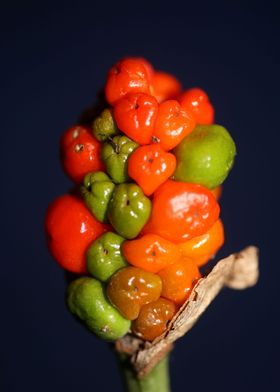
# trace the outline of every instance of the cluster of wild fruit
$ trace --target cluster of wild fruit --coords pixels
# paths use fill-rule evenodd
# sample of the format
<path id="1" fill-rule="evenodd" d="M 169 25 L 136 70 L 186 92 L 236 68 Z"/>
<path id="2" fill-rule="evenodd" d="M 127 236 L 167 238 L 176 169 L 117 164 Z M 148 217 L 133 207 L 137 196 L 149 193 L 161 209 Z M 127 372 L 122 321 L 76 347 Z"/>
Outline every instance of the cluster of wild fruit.
<path id="1" fill-rule="evenodd" d="M 108 74 L 104 92 L 108 105 L 93 121 L 91 128 L 78 125 L 67 130 L 61 140 L 62 163 L 65 171 L 79 186 L 79 194 L 65 195 L 58 198 L 51 204 L 47 212 L 46 227 L 49 249 L 56 260 L 65 269 L 84 276 L 72 281 L 67 290 L 67 301 L 70 311 L 85 322 L 88 328 L 101 337 L 108 340 L 118 339 L 129 331 L 143 339 L 151 341 L 163 333 L 178 309 L 187 299 L 194 285 L 200 277 L 199 267 L 213 257 L 224 241 L 223 225 L 219 217 L 220 209 L 217 201 L 221 187 L 233 164 L 235 153 L 235 144 L 225 127 L 213 125 L 214 111 L 205 92 L 197 88 L 182 92 L 181 85 L 172 75 L 154 70 L 150 63 L 141 58 L 125 58 L 113 66 Z"/>

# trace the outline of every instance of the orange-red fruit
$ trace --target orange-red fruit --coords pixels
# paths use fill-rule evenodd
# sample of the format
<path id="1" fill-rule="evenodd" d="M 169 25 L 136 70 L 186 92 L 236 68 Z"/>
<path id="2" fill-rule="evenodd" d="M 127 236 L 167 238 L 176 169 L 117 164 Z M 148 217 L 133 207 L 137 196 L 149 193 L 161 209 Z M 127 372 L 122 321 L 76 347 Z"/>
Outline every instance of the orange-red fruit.
<path id="1" fill-rule="evenodd" d="M 158 110 L 158 104 L 155 98 L 150 95 L 141 93 L 129 93 L 119 100 L 114 107 L 114 115 L 118 128 L 134 141 L 140 144 L 147 144 L 151 143 L 155 123 Z"/>
<path id="2" fill-rule="evenodd" d="M 137 239 L 124 242 L 122 246 L 122 252 L 127 261 L 134 266 L 150 272 L 156 273 L 167 266 L 176 262 L 180 260 L 181 256 L 181 251 L 179 247 L 171 242 L 157 235 L 153 234 L 148 234 Z"/>
<path id="3" fill-rule="evenodd" d="M 105 95 L 107 100 L 110 105 L 115 105 L 117 101 L 128 93 L 149 93 L 149 76 L 145 66 L 142 60 L 138 60 L 134 58 L 125 58 L 114 65 L 110 70 L 107 76 L 105 87 Z"/>
<path id="4" fill-rule="evenodd" d="M 114 274 L 110 280 L 107 289 L 107 295 L 111 302 L 119 311 L 124 317 L 130 320 L 133 320 L 137 318 L 142 306 L 150 302 L 155 301 L 160 297 L 162 286 L 161 279 L 156 275 L 138 268 L 132 267 L 125 267 Z"/>
<path id="5" fill-rule="evenodd" d="M 162 281 L 162 297 L 166 298 L 174 302 L 175 304 L 180 305 L 184 303 L 189 296 L 195 283 L 200 279 L 201 275 L 199 271 L 197 266 L 191 260 L 187 259 L 182 259 L 181 261 L 175 264 L 169 266 L 162 270 L 158 274 Z"/>
<path id="6" fill-rule="evenodd" d="M 168 322 L 172 319 L 176 312 L 176 305 L 172 302 L 164 298 L 160 298 L 156 301 L 143 306 L 140 311 L 139 315 L 137 319 L 133 321 L 132 326 L 132 330 L 135 335 L 144 340 L 153 341 L 157 337 L 161 335 L 166 329 Z"/>
<path id="7" fill-rule="evenodd" d="M 224 230 L 222 222 L 219 218 L 214 224 L 206 233 L 187 241 L 180 244 L 179 245 L 181 251 L 183 256 L 187 257 L 193 260 L 197 266 L 201 266 L 208 262 L 211 259 L 224 243 Z"/>
<path id="8" fill-rule="evenodd" d="M 183 140 L 183 138 L 189 134 L 194 129 L 195 125 L 195 121 L 193 116 L 191 112 L 186 110 L 182 108 L 178 101 L 174 100 L 168 100 L 159 104 L 158 113 L 157 118 L 155 123 L 155 127 L 153 135 L 153 140 L 155 143 L 159 143 L 163 150 L 167 151 L 172 149 Z"/>
<path id="9" fill-rule="evenodd" d="M 63 195 L 54 200 L 47 209 L 45 224 L 48 246 L 50 252 L 60 266 L 69 271 L 81 274 L 87 272 L 86 265 L 85 252 L 92 241 L 105 232 L 107 227 L 96 220 L 85 206 L 83 201 L 72 195 Z"/>
<path id="10" fill-rule="evenodd" d="M 152 65 L 147 59 L 140 57 L 135 57 L 134 60 L 137 60 L 141 62 L 144 66 L 146 70 L 148 76 L 149 82 L 151 82 L 154 75 L 155 71 Z"/>
<path id="11" fill-rule="evenodd" d="M 193 88 L 185 91 L 180 97 L 179 101 L 184 109 L 188 111 L 189 109 L 193 114 L 197 123 L 206 125 L 213 124 L 214 120 L 214 109 L 212 105 L 209 100 L 208 96 L 205 91 L 199 88 Z"/>
<path id="12" fill-rule="evenodd" d="M 219 216 L 220 208 L 213 194 L 206 188 L 200 185 L 189 183 L 168 180 L 158 188 L 154 194 L 153 199 L 153 206 L 151 215 L 149 220 L 142 232 L 144 234 L 150 233 L 157 234 L 172 242 L 179 243 L 203 234 L 216 222 Z"/>
<path id="13" fill-rule="evenodd" d="M 153 75 L 151 81 L 150 92 L 157 100 L 160 103 L 166 100 L 176 99 L 180 93 L 182 89 L 181 84 L 176 77 L 168 73 L 160 71 L 156 71 Z"/>
<path id="14" fill-rule="evenodd" d="M 146 195 L 150 195 L 174 173 L 176 166 L 176 158 L 174 154 L 165 151 L 157 144 L 154 144 L 146 146 L 142 146 L 136 149 L 129 158 L 128 165 L 128 173 L 130 177 L 136 181 Z"/>
<path id="15" fill-rule="evenodd" d="M 99 171 L 104 169 L 104 166 L 100 156 L 101 150 L 101 145 L 91 134 L 88 128 L 78 125 L 68 129 L 62 136 L 60 145 L 61 149 L 61 160 L 63 168 L 67 175 L 76 183 L 81 183 L 85 175 L 89 172 Z"/>

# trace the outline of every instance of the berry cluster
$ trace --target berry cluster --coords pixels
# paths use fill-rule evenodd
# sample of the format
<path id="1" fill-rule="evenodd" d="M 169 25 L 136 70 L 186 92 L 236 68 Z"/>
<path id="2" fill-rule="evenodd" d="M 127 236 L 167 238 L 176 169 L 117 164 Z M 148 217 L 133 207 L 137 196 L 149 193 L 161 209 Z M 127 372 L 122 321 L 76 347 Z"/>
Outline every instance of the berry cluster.
<path id="1" fill-rule="evenodd" d="M 185 302 L 195 284 L 201 277 L 199 268 L 211 259 L 224 242 L 223 224 L 219 218 L 220 209 L 217 201 L 221 192 L 221 185 L 232 167 L 236 151 L 234 142 L 224 127 L 214 124 L 214 110 L 205 92 L 197 88 L 182 91 L 181 84 L 172 75 L 154 70 L 149 62 L 141 58 L 125 58 L 110 68 L 104 90 L 108 106 L 93 120 L 91 128 L 77 125 L 67 130 L 61 139 L 61 156 L 64 170 L 79 187 L 79 194 L 64 195 L 55 200 L 48 209 L 46 219 L 46 230 L 50 252 L 61 266 L 67 270 L 84 276 L 73 281 L 67 289 L 67 301 L 70 311 L 84 321 L 88 328 L 105 340 L 115 340 L 130 331 L 142 339 L 151 341 L 162 334 L 180 306 Z"/>

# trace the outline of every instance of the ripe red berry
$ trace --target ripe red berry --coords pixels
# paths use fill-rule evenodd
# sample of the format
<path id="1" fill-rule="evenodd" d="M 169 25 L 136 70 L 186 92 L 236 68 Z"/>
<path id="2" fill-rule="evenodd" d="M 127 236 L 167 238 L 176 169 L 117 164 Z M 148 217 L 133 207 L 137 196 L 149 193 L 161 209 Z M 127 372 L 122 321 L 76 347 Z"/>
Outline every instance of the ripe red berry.
<path id="1" fill-rule="evenodd" d="M 89 211 L 81 200 L 71 195 L 63 195 L 54 200 L 47 209 L 45 224 L 48 245 L 50 252 L 60 266 L 69 271 L 81 274 L 87 272 L 85 254 L 87 249 L 91 242 L 106 231 L 107 226 L 97 221 Z"/>
<path id="2" fill-rule="evenodd" d="M 117 101 L 128 93 L 149 93 L 149 76 L 147 72 L 146 67 L 143 63 L 141 59 L 139 60 L 132 58 L 125 58 L 114 65 L 110 70 L 108 74 L 105 86 L 105 95 L 107 100 L 110 105 L 115 105 Z"/>
<path id="3" fill-rule="evenodd" d="M 61 160 L 63 168 L 67 175 L 76 183 L 81 183 L 85 175 L 90 172 L 99 171 L 104 169 L 104 166 L 100 156 L 101 150 L 101 144 L 93 137 L 88 129 L 82 126 L 77 125 L 68 129 L 63 135 L 61 141 Z"/>
<path id="4" fill-rule="evenodd" d="M 197 123 L 206 125 L 213 124 L 214 120 L 214 109 L 207 96 L 206 92 L 201 89 L 197 88 L 194 88 L 187 90 L 183 93 L 179 99 L 179 101 L 184 109 L 192 112 L 194 116 Z"/>

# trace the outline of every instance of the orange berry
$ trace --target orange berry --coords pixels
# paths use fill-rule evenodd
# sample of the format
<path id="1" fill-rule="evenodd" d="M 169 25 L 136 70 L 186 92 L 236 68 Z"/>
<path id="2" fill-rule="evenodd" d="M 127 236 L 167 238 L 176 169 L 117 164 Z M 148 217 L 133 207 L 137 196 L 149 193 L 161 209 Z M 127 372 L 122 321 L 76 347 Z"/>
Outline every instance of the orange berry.
<path id="1" fill-rule="evenodd" d="M 146 146 L 141 146 L 134 151 L 129 158 L 128 165 L 128 173 L 130 177 L 136 181 L 146 195 L 150 195 L 174 173 L 176 166 L 176 158 L 174 154 L 164 151 L 158 144 L 154 144 Z"/>
<path id="2" fill-rule="evenodd" d="M 160 71 L 155 71 L 152 78 L 150 90 L 152 95 L 156 98 L 159 103 L 163 102 L 163 101 L 172 99 L 176 99 L 180 93 L 182 88 L 180 82 L 176 78 L 176 77 L 168 73 Z"/>
<path id="3" fill-rule="evenodd" d="M 174 100 L 168 100 L 159 104 L 157 118 L 155 123 L 155 127 L 153 135 L 153 140 L 155 143 L 159 143 L 163 150 L 167 151 L 172 149 L 182 141 L 184 137 L 188 135 L 194 129 L 195 125 L 195 121 L 193 116 L 191 112 L 186 110 L 182 108 L 178 101 Z"/>
<path id="4" fill-rule="evenodd" d="M 142 268 L 144 270 L 156 273 L 167 266 L 178 261 L 181 257 L 181 252 L 179 247 L 171 242 L 157 235 L 153 234 L 148 234 L 137 239 L 129 241 L 125 241 L 122 246 L 122 252 L 127 261 L 131 264 L 136 267 Z"/>
<path id="5" fill-rule="evenodd" d="M 192 111 L 196 121 L 199 124 L 203 124 L 207 125 L 209 124 L 213 124 L 214 120 L 214 109 L 208 98 L 207 94 L 201 89 L 197 88 L 194 88 L 187 90 L 183 93 L 179 99 L 179 101 L 184 109 L 188 111 Z"/>
<path id="6" fill-rule="evenodd" d="M 142 61 L 132 58 L 125 58 L 114 65 L 110 70 L 108 74 L 105 86 L 105 95 L 107 100 L 110 105 L 115 105 L 117 101 L 128 93 L 149 93 L 149 77 L 145 66 Z"/>
<path id="7" fill-rule="evenodd" d="M 210 229 L 206 233 L 201 235 L 202 236 L 195 237 L 188 241 L 179 244 L 180 250 L 181 248 L 182 255 L 191 259 L 195 262 L 197 266 L 201 266 L 208 262 L 210 258 L 214 256 L 215 254 L 224 243 L 224 230 L 222 222 L 219 218 Z"/>
<path id="8" fill-rule="evenodd" d="M 200 273 L 197 266 L 191 260 L 187 259 L 181 259 L 181 261 L 171 265 L 162 270 L 158 274 L 162 281 L 162 297 L 166 298 L 172 301 L 178 305 L 183 304 L 189 296 L 193 288 L 196 283 L 201 277 Z"/>

